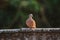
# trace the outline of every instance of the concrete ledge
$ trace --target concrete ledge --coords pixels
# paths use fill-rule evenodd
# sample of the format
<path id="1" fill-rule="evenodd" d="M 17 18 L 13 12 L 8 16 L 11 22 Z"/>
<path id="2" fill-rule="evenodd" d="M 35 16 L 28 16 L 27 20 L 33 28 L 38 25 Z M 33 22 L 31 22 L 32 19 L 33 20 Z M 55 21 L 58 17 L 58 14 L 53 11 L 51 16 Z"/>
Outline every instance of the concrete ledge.
<path id="1" fill-rule="evenodd" d="M 30 28 L 22 28 L 18 29 L 0 29 L 0 40 L 60 40 L 60 28 L 37 28 L 33 31 L 34 30 L 30 30 Z"/>
<path id="2" fill-rule="evenodd" d="M 31 32 L 33 31 L 29 29 L 31 28 L 22 28 L 18 29 L 0 29 L 0 33 L 5 32 Z M 37 28 L 32 32 L 60 32 L 60 28 Z"/>

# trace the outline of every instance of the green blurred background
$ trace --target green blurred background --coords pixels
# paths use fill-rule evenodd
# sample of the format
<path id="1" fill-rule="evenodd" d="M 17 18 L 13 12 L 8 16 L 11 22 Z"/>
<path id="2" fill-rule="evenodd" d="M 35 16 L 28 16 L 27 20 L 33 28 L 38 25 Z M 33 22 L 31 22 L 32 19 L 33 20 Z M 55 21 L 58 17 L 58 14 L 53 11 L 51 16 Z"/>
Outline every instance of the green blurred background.
<path id="1" fill-rule="evenodd" d="M 60 0 L 0 0 L 0 29 L 2 29 L 7 28 L 5 29 L 9 28 L 13 29 L 11 28 L 27 28 L 26 24 L 25 23 L 25 22 L 28 17 L 28 15 L 32 13 L 34 16 L 33 17 L 36 22 L 37 26 L 37 28 L 60 28 Z"/>

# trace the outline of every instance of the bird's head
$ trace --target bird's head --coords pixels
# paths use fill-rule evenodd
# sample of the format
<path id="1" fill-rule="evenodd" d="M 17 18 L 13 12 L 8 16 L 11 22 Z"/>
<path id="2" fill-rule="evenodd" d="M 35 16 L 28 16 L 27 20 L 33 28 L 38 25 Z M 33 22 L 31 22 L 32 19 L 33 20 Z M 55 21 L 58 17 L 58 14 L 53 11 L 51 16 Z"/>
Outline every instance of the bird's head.
<path id="1" fill-rule="evenodd" d="M 29 17 L 33 17 L 33 14 L 29 14 Z"/>

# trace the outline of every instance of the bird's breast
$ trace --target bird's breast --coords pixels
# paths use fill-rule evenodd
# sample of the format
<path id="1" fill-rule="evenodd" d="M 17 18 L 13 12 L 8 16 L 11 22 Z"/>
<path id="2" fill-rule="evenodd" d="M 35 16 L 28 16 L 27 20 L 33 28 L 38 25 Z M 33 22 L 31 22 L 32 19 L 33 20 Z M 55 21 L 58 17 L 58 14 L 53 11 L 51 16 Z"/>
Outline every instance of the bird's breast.
<path id="1" fill-rule="evenodd" d="M 31 28 L 35 27 L 35 21 L 32 19 L 28 19 L 26 22 L 26 23 L 28 27 L 33 27 Z"/>

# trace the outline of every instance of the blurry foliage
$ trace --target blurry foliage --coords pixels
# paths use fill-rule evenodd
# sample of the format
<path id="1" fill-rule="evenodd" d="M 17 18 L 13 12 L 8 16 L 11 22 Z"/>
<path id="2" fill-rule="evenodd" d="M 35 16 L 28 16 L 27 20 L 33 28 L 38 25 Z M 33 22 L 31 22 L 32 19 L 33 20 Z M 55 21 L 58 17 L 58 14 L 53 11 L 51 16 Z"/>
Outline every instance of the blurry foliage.
<path id="1" fill-rule="evenodd" d="M 6 1 L 3 0 L 2 2 L 2 5 L 1 5 L 1 3 L 0 4 L 1 7 L 0 7 L 0 28 L 21 28 L 21 27 L 28 27 L 26 26 L 25 21 L 26 21 L 26 19 L 27 19 L 29 14 L 32 13 L 34 16 L 33 18 L 34 18 L 37 24 L 37 27 L 41 28 L 42 27 L 42 28 L 46 28 L 46 27 L 60 27 L 60 5 L 59 4 L 60 4 L 60 2 L 59 2 L 60 0 L 6 0 Z M 5 6 L 2 6 L 2 5 L 5 5 Z M 41 8 L 43 8 L 43 10 Z M 1 2 L 1 1 L 0 1 Z M 7 5 L 6 5 L 7 4 Z"/>

